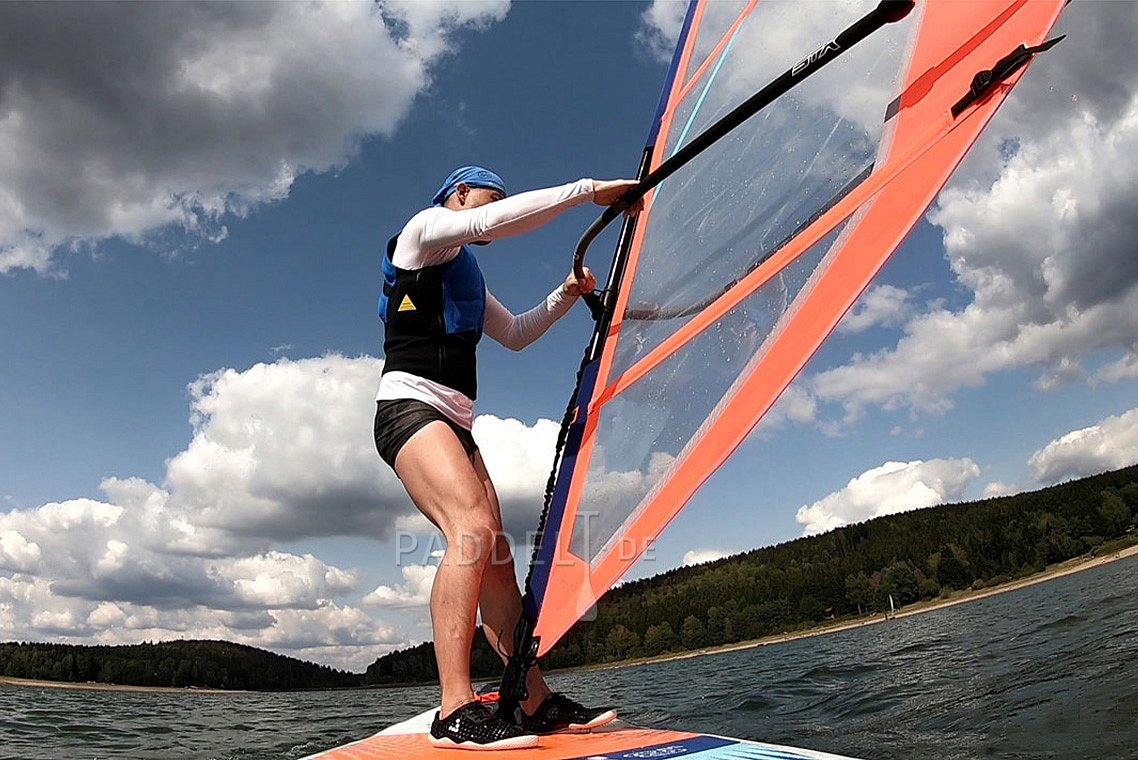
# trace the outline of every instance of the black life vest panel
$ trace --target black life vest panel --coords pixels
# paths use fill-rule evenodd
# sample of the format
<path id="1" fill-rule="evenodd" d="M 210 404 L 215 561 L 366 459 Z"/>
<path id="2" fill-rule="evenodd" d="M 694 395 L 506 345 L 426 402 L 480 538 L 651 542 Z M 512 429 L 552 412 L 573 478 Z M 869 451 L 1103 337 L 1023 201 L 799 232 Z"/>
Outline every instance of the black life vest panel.
<path id="1" fill-rule="evenodd" d="M 485 283 L 474 254 L 464 245 L 455 258 L 443 264 L 412 270 L 397 268 L 392 262 L 397 236 L 388 241 L 383 262 L 384 283 L 378 306 L 379 315 L 385 324 L 384 352 L 385 356 L 384 372 L 402 371 L 442 384 L 474 399 L 477 391 L 476 346 L 482 334 L 486 300 Z"/>

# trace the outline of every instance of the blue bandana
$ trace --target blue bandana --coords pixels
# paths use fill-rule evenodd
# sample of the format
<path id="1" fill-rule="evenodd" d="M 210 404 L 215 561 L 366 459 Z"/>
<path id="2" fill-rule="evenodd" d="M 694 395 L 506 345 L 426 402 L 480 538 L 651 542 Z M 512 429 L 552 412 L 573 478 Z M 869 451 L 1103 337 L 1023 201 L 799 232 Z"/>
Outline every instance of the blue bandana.
<path id="1" fill-rule="evenodd" d="M 497 190 L 505 196 L 506 188 L 501 178 L 490 170 L 476 166 L 464 166 L 451 173 L 435 194 L 432 200 L 433 206 L 442 206 L 446 200 L 456 189 L 459 184 L 463 183 L 471 187 L 477 187 Z"/>

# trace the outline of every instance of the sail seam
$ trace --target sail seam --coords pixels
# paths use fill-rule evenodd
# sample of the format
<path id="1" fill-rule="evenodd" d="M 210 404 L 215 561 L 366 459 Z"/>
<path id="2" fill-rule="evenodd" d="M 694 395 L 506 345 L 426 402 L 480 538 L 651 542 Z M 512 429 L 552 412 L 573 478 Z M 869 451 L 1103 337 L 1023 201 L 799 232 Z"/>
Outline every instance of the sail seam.
<path id="1" fill-rule="evenodd" d="M 711 87 L 717 77 L 738 33 L 737 27 L 730 37 L 696 102 L 672 150 L 672 156 L 676 153 L 684 143 L 696 117 L 699 113 Z M 677 103 L 683 98 L 682 93 Z"/>
<path id="2" fill-rule="evenodd" d="M 672 102 L 669 112 L 681 103 L 694 87 L 717 54 L 721 63 L 726 54 L 725 50 L 720 54 L 721 49 L 725 46 L 730 47 L 743 22 L 755 7 L 757 0 L 751 0 L 748 4 L 740 13 L 732 24 L 724 33 L 715 47 L 710 51 L 696 71 L 684 83 Z"/>

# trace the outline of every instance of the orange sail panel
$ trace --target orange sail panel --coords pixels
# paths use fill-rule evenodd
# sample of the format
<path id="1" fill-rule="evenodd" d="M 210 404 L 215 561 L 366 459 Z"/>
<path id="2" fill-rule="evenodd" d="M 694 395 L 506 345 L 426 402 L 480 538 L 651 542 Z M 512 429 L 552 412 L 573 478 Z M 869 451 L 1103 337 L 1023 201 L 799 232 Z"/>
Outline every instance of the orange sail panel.
<path id="1" fill-rule="evenodd" d="M 974 77 L 1019 47 L 1042 43 L 1060 13 L 1064 0 L 935 0 L 922 4 L 902 22 L 888 26 L 782 97 L 685 165 L 652 192 L 631 236 L 612 316 L 599 355 L 583 367 L 575 416 L 558 459 L 556 481 L 528 583 L 543 654 L 633 565 L 700 486 L 746 437 L 849 309 L 932 201 L 1025 68 L 984 91 L 955 117 L 951 109 L 969 92 Z M 649 141 L 650 169 L 657 166 L 758 89 L 871 8 L 874 3 L 698 2 L 690 9 Z"/>

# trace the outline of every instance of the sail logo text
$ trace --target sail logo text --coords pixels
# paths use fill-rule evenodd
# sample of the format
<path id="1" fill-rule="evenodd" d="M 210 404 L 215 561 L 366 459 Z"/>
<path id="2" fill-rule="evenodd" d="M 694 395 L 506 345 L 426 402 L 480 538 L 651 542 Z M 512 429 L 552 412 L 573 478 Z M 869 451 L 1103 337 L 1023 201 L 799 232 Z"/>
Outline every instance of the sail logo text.
<path id="1" fill-rule="evenodd" d="M 812 65 L 825 55 L 839 52 L 841 49 L 840 45 L 835 41 L 829 42 L 814 52 L 805 59 L 793 67 L 791 71 L 792 76 L 797 76 L 806 68 Z"/>

